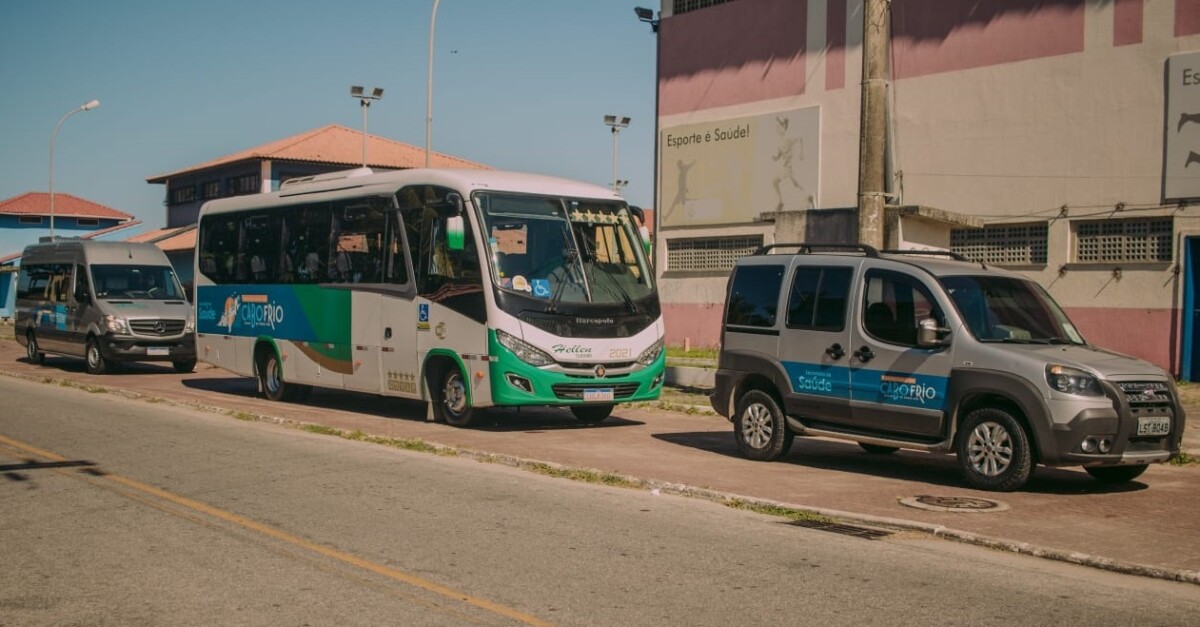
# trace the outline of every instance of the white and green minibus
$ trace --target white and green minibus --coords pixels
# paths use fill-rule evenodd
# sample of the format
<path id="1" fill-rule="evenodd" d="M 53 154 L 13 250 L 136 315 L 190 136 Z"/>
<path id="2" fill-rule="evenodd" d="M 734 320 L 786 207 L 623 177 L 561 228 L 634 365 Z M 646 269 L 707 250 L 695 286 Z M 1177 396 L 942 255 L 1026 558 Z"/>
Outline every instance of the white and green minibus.
<path id="1" fill-rule="evenodd" d="M 583 422 L 598 422 L 608 417 L 617 403 L 658 399 L 665 371 L 664 329 L 653 272 L 646 258 L 644 229 L 638 227 L 641 212 L 605 187 L 545 176 L 487 170 L 420 169 L 380 172 L 364 168 L 285 181 L 277 192 L 208 201 L 200 211 L 195 264 L 198 359 L 239 374 L 257 377 L 263 395 L 273 400 L 303 400 L 314 386 L 430 401 L 434 417 L 456 426 L 470 426 L 487 406 L 566 406 Z"/>

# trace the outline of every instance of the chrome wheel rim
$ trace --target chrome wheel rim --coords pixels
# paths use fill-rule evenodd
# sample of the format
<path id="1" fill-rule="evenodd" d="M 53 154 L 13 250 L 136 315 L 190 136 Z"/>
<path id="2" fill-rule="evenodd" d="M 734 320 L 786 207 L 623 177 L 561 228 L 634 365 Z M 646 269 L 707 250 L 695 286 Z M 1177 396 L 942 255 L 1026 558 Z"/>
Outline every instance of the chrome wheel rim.
<path id="1" fill-rule="evenodd" d="M 455 415 L 460 415 L 465 411 L 467 404 L 465 386 L 461 377 L 457 372 L 448 377 L 443 390 L 443 403 L 447 411 Z"/>
<path id="2" fill-rule="evenodd" d="M 273 357 L 269 357 L 267 362 L 265 372 L 265 385 L 272 396 L 277 395 L 281 387 L 281 376 L 280 376 L 278 360 Z"/>
<path id="3" fill-rule="evenodd" d="M 1013 441 L 1011 435 L 1005 427 L 995 422 L 988 421 L 978 425 L 969 435 L 967 444 L 968 456 L 971 466 L 975 472 L 988 477 L 995 477 L 1004 473 L 1009 467 L 1013 460 Z"/>
<path id="4" fill-rule="evenodd" d="M 749 446 L 755 449 L 765 448 L 769 443 L 773 433 L 773 419 L 770 409 L 761 403 L 754 403 L 747 407 L 744 413 L 742 421 L 742 439 Z"/>
<path id="5" fill-rule="evenodd" d="M 97 345 L 93 343 L 87 348 L 87 361 L 89 366 L 93 369 L 97 369 L 101 362 L 101 356 Z"/>

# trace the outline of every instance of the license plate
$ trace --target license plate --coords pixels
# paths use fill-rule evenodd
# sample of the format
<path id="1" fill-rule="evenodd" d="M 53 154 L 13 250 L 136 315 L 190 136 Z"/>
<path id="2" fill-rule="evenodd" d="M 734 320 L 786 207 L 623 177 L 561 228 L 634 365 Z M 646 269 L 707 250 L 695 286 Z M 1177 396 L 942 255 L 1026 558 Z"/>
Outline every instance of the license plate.
<path id="1" fill-rule="evenodd" d="M 169 347 L 147 347 L 146 352 L 147 356 L 165 356 L 169 355 Z"/>
<path id="2" fill-rule="evenodd" d="M 585 389 L 583 392 L 583 400 L 586 402 L 594 402 L 611 401 L 614 399 L 613 388 L 597 388 L 595 389 Z"/>
<path id="3" fill-rule="evenodd" d="M 1138 418 L 1137 436 L 1159 436 L 1170 434 L 1171 420 L 1169 416 L 1146 416 Z"/>

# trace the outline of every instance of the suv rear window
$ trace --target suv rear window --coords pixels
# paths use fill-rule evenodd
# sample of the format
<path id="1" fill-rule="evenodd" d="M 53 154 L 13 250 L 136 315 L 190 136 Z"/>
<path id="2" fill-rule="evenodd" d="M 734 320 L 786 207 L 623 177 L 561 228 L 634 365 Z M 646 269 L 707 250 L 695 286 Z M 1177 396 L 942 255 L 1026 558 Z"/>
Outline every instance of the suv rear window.
<path id="1" fill-rule="evenodd" d="M 794 328 L 827 331 L 842 331 L 845 327 L 845 312 L 852 272 L 852 268 L 835 268 L 801 267 L 796 270 L 789 299 L 787 318 L 787 327 Z"/>
<path id="2" fill-rule="evenodd" d="M 784 265 L 747 265 L 736 268 L 733 278 L 727 308 L 726 324 L 761 327 L 774 327 L 784 271 Z"/>

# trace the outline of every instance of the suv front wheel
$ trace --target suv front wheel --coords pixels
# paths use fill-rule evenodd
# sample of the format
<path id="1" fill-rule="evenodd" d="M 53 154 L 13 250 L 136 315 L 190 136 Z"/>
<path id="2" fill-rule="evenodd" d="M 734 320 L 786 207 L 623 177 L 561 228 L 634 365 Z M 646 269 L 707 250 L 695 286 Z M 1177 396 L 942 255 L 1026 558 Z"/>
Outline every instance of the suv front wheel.
<path id="1" fill-rule="evenodd" d="M 1028 435 L 1019 421 L 1006 411 L 995 408 L 982 408 L 971 412 L 961 424 L 957 445 L 957 458 L 967 483 L 976 488 L 998 491 L 1013 491 L 1024 485 L 1032 473 L 1033 464 Z"/>
<path id="2" fill-rule="evenodd" d="M 787 428 L 782 411 L 774 398 L 769 394 L 760 390 L 751 390 L 741 397 L 737 405 L 734 421 L 735 438 L 739 451 L 747 458 L 759 461 L 768 461 L 777 459 L 788 452 L 793 442 L 794 434 Z"/>

